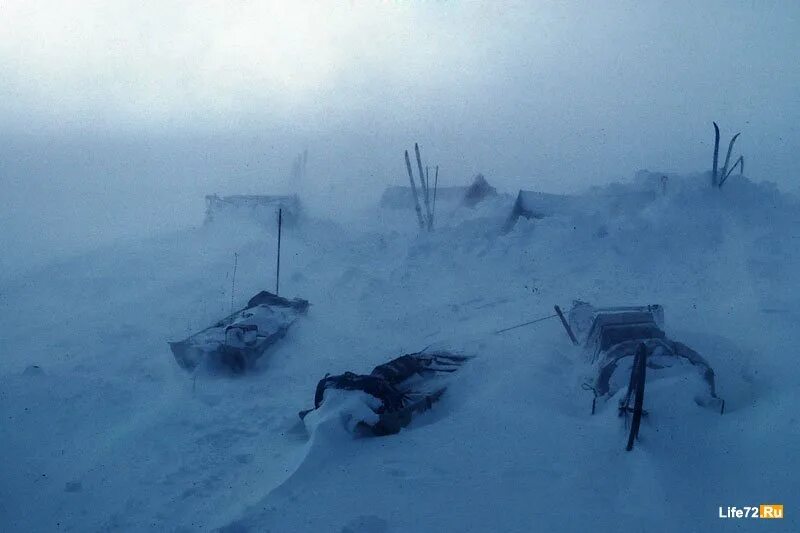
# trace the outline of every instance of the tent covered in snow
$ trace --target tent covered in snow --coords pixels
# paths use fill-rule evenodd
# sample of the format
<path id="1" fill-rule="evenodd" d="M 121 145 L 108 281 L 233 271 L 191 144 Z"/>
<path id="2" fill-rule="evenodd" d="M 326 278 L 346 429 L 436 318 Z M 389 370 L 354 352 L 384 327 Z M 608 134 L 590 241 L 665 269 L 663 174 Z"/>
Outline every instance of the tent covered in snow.
<path id="1" fill-rule="evenodd" d="M 206 212 L 205 223 L 210 223 L 217 220 L 229 218 L 243 217 L 259 221 L 274 221 L 279 209 L 282 209 L 283 222 L 293 223 L 300 217 L 302 209 L 301 203 L 297 195 L 236 195 L 220 197 L 216 194 L 205 196 L 206 206 Z"/>
<path id="2" fill-rule="evenodd" d="M 504 231 L 510 231 L 520 217 L 528 219 L 540 219 L 560 215 L 570 215 L 581 211 L 585 204 L 585 200 L 578 196 L 561 194 L 555 194 L 533 191 L 520 190 L 504 227 Z"/>
<path id="3" fill-rule="evenodd" d="M 473 207 L 485 199 L 491 197 L 497 196 L 497 190 L 492 186 L 488 182 L 482 174 L 477 174 L 474 178 L 472 183 L 467 187 L 462 199 L 462 204 L 468 207 Z"/>
<path id="4" fill-rule="evenodd" d="M 504 226 L 504 232 L 510 231 L 520 218 L 531 219 L 539 219 L 557 216 L 572 216 L 596 213 L 606 213 L 610 215 L 637 211 L 656 200 L 663 193 L 661 181 L 640 179 L 637 174 L 637 182 L 630 184 L 614 183 L 601 187 L 594 187 L 583 194 L 557 194 L 525 190 L 520 190 L 514 203 Z"/>
<path id="5" fill-rule="evenodd" d="M 491 186 L 482 174 L 477 174 L 469 186 L 460 186 L 437 187 L 435 196 L 437 205 L 448 205 L 454 207 L 460 205 L 473 207 L 488 197 L 497 196 L 497 190 Z M 412 189 L 408 186 L 390 186 L 384 192 L 380 201 L 380 207 L 394 209 L 414 209 L 414 197 Z"/>

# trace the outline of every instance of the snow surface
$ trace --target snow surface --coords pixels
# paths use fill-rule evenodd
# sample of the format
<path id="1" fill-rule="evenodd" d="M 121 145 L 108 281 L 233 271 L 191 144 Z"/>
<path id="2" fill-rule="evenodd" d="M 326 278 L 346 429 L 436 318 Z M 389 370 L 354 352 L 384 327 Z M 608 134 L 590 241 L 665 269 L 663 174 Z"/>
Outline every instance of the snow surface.
<path id="1" fill-rule="evenodd" d="M 284 233 L 281 295 L 306 298 L 313 306 L 259 362 L 255 372 L 240 378 L 185 373 L 176 364 L 165 342 L 185 337 L 229 313 L 233 253 L 239 253 L 235 299 L 237 306 L 274 281 L 275 228 L 218 223 L 135 243 L 113 245 L 6 280 L 0 285 L 3 354 L 0 363 L 0 531 L 326 531 L 349 532 L 436 531 L 664 531 L 797 530 L 798 469 L 800 465 L 798 283 L 800 220 L 799 201 L 769 186 L 732 178 L 722 190 L 711 190 L 703 176 L 669 180 L 666 194 L 646 206 L 517 222 L 511 233 L 500 235 L 514 198 L 505 195 L 437 216 L 438 231 L 418 236 L 413 212 L 377 211 L 331 220 L 312 218 Z M 553 303 L 567 308 L 574 297 L 600 305 L 664 304 L 667 335 L 696 349 L 716 369 L 718 392 L 728 403 L 724 417 L 695 405 L 690 378 L 678 376 L 649 384 L 644 406 L 649 412 L 634 452 L 624 452 L 625 430 L 611 401 L 591 417 L 591 394 L 581 389 L 591 369 L 554 319 L 497 335 L 493 331 L 552 313 Z M 392 357 L 431 345 L 477 356 L 458 372 L 444 398 L 395 437 L 354 439 L 337 418 L 319 415 L 310 436 L 296 414 L 313 405 L 314 386 L 326 373 L 365 372 Z M 787 518 L 767 524 L 718 519 L 718 507 L 784 503 Z"/>

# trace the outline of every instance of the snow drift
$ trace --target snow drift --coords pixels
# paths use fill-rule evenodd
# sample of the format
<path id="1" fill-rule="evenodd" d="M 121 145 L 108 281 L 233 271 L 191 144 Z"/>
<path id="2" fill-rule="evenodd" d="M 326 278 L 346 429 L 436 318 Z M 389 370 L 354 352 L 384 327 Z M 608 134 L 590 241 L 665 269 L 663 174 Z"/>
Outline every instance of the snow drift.
<path id="1" fill-rule="evenodd" d="M 304 326 L 290 329 L 275 356 L 258 360 L 253 373 L 240 378 L 187 377 L 170 356 L 163 340 L 183 337 L 229 310 L 231 258 L 239 252 L 238 294 L 253 294 L 273 275 L 274 239 L 271 227 L 215 224 L 132 244 L 118 244 L 14 278 L 2 286 L 1 446 L 0 522 L 10 531 L 187 530 L 221 528 L 226 531 L 576 531 L 713 531 L 731 528 L 716 516 L 718 506 L 793 501 L 800 431 L 796 415 L 800 370 L 796 364 L 800 217 L 797 200 L 770 186 L 732 177 L 722 190 L 709 190 L 705 177 L 672 177 L 649 203 L 518 221 L 507 234 L 499 234 L 514 200 L 503 196 L 437 218 L 437 232 L 417 235 L 411 213 L 397 219 L 370 211 L 352 228 L 313 219 L 284 233 L 284 292 L 305 295 L 315 306 Z M 493 330 L 548 314 L 554 303 L 565 305 L 575 298 L 617 305 L 658 301 L 671 313 L 665 333 L 690 345 L 714 364 L 719 389 L 725 391 L 726 415 L 710 415 L 689 397 L 675 396 L 669 379 L 647 388 L 648 417 L 635 450 L 627 454 L 621 447 L 624 429 L 613 410 L 590 416 L 591 395 L 580 388 L 592 370 L 554 320 L 495 336 Z M 384 353 L 406 353 L 430 344 L 481 355 L 462 368 L 439 403 L 394 437 L 355 440 L 338 424 L 322 424 L 310 437 L 297 419 L 322 373 L 376 366 Z M 586 194 L 638 189 L 636 183 L 621 183 Z M 798 529 L 796 513 L 787 512 L 780 528 Z"/>

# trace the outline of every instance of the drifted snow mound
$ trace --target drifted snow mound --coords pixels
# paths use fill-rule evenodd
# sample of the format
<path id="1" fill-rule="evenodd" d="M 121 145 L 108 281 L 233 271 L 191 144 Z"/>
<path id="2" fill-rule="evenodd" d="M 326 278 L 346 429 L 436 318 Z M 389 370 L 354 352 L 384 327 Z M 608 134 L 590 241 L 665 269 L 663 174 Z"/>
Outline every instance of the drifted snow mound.
<path id="1" fill-rule="evenodd" d="M 639 292 L 657 292 L 666 287 L 674 294 L 685 293 L 680 287 L 699 290 L 698 297 L 710 292 L 740 292 L 751 284 L 741 282 L 744 277 L 748 282 L 755 275 L 760 283 L 773 284 L 777 270 L 786 267 L 800 267 L 800 250 L 795 244 L 800 224 L 800 204 L 794 197 L 783 195 L 770 183 L 756 184 L 744 178 L 732 177 L 722 189 L 711 189 L 705 175 L 691 176 L 670 176 L 664 189 L 650 202 L 626 203 L 623 210 L 615 203 L 608 204 L 604 199 L 647 188 L 637 181 L 595 188 L 580 196 L 582 204 L 594 207 L 560 212 L 541 219 L 519 220 L 510 232 L 501 238 L 504 245 L 525 249 L 527 254 L 507 253 L 509 261 L 532 256 L 541 263 L 574 274 L 571 281 L 577 284 L 576 296 L 589 298 L 581 285 L 592 281 L 584 275 L 602 272 L 614 275 L 622 286 L 640 285 Z M 645 290 L 641 283 L 650 284 L 649 291 Z"/>
<path id="2" fill-rule="evenodd" d="M 307 331 L 290 330 L 276 357 L 262 358 L 259 370 L 235 380 L 186 376 L 171 359 L 164 338 L 183 338 L 230 312 L 232 255 L 239 252 L 236 303 L 259 290 L 274 274 L 275 228 L 224 223 L 134 243 L 122 243 L 33 272 L 0 286 L 3 338 L 0 443 L 5 459 L 0 495 L 0 522 L 8 531 L 205 530 L 228 526 L 228 531 L 510 531 L 718 531 L 731 526 L 717 517 L 717 507 L 755 501 L 790 502 L 796 490 L 800 442 L 797 416 L 800 376 L 795 354 L 800 343 L 798 274 L 799 204 L 770 186 L 732 177 L 722 190 L 711 190 L 707 176 L 670 177 L 651 203 L 519 221 L 507 235 L 499 234 L 515 198 L 490 197 L 472 209 L 437 210 L 436 232 L 420 234 L 412 211 L 368 217 L 348 228 L 312 219 L 283 233 L 282 289 L 315 302 Z M 667 334 L 700 352 L 715 369 L 719 394 L 727 399 L 724 417 L 697 407 L 691 394 L 675 394 L 675 390 L 703 390 L 701 376 L 671 377 L 648 384 L 640 441 L 632 452 L 624 452 L 625 426 L 612 403 L 591 416 L 592 395 L 581 388 L 591 370 L 554 319 L 495 336 L 495 330 L 551 314 L 554 302 L 564 305 L 577 298 L 613 305 L 660 302 L 669 313 Z M 464 366 L 441 401 L 407 430 L 387 438 L 354 439 L 347 424 L 369 416 L 370 398 L 353 394 L 320 410 L 310 437 L 297 419 L 297 410 L 307 408 L 320 377 L 329 369 L 368 369 L 383 362 L 382 352 L 400 353 L 436 343 L 482 356 Z M 780 527 L 798 531 L 798 516 L 788 513 Z M 30 364 L 40 365 L 46 372 L 22 375 Z M 359 414 L 348 421 L 340 416 L 344 410 Z"/>
<path id="3" fill-rule="evenodd" d="M 380 399 L 362 391 L 350 391 L 335 389 L 331 389 L 325 392 L 325 400 L 319 408 L 312 411 L 304 417 L 303 421 L 309 434 L 313 434 L 320 426 L 333 425 L 339 425 L 349 433 L 356 433 L 360 425 L 365 424 L 373 425 L 378 423 L 379 417 L 376 411 L 381 407 Z"/>

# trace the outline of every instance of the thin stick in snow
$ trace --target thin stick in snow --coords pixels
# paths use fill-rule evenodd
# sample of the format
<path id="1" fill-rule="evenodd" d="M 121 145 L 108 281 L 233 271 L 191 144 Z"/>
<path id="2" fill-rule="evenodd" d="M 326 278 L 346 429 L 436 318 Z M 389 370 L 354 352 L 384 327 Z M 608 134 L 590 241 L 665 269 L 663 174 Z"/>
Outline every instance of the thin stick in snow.
<path id="1" fill-rule="evenodd" d="M 740 175 L 743 175 L 744 165 L 744 161 L 743 156 L 740 156 L 731 168 L 727 172 L 722 178 L 719 183 L 719 187 L 721 188 L 731 174 L 735 171 L 737 166 L 741 167 L 740 168 Z"/>
<path id="2" fill-rule="evenodd" d="M 276 280 L 276 288 L 275 293 L 277 297 L 279 294 L 280 264 L 281 241 L 282 223 L 282 208 L 279 208 L 278 217 L 278 230 L 277 253 L 277 257 Z"/>
<path id="3" fill-rule="evenodd" d="M 425 185 L 427 190 L 429 190 L 429 166 L 426 165 L 425 170 Z"/>
<path id="4" fill-rule="evenodd" d="M 436 200 L 438 185 L 438 179 L 439 167 L 440 166 L 436 165 L 435 170 L 435 178 L 433 198 L 432 217 L 432 223 L 435 216 Z"/>
<path id="5" fill-rule="evenodd" d="M 713 160 L 712 179 L 712 187 L 716 187 L 718 184 L 718 161 L 719 147 L 720 135 L 719 128 L 716 122 L 712 122 L 715 130 L 715 140 Z"/>
<path id="6" fill-rule="evenodd" d="M 720 174 L 721 178 L 719 184 L 720 186 L 722 182 L 727 175 L 728 165 L 729 165 L 733 147 L 738 137 L 740 136 L 741 132 L 739 132 L 732 137 L 730 141 L 726 156 L 725 161 Z"/>
<path id="7" fill-rule="evenodd" d="M 425 187 L 429 194 L 430 189 L 429 176 L 429 168 L 427 165 L 425 168 Z M 427 216 L 429 228 L 429 230 L 432 226 L 432 207 L 429 205 L 426 206 L 427 212 Z"/>
<path id="8" fill-rule="evenodd" d="M 424 199 L 427 217 L 428 217 L 427 224 L 429 231 L 431 227 L 429 198 L 427 186 L 424 186 Z M 424 181 L 424 177 L 419 147 L 418 146 L 418 142 L 414 144 L 419 173 L 421 182 Z"/>
<path id="9" fill-rule="evenodd" d="M 231 299 L 230 314 L 233 314 L 234 308 L 235 285 L 237 268 L 238 262 L 238 253 L 234 253 L 234 265 L 232 279 L 232 286 Z"/>
<path id="10" fill-rule="evenodd" d="M 574 345 L 578 345 L 579 343 L 574 334 L 572 330 L 564 316 L 559 306 L 555 304 L 554 308 L 566 331 Z"/>
<path id="11" fill-rule="evenodd" d="M 405 159 L 406 165 L 414 200 L 415 208 L 420 228 L 424 228 L 424 222 L 420 206 L 417 192 L 415 184 L 413 177 L 409 155 L 407 149 L 405 152 Z"/>

